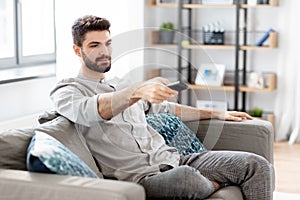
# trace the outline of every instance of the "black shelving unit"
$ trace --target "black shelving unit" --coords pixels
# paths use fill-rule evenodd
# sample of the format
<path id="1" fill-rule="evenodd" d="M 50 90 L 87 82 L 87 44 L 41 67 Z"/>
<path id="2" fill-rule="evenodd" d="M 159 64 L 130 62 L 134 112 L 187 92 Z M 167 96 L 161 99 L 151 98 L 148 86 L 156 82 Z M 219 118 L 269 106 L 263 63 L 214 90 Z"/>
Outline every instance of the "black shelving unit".
<path id="1" fill-rule="evenodd" d="M 190 89 L 186 92 L 179 94 L 178 101 L 180 103 L 184 102 L 189 105 L 193 105 L 192 90 L 206 90 L 208 86 L 193 85 L 194 71 L 192 64 L 193 51 L 197 49 L 213 49 L 234 50 L 233 56 L 234 74 L 233 84 L 229 86 L 227 85 L 219 87 L 208 87 L 210 89 L 217 91 L 225 90 L 233 93 L 233 107 L 230 107 L 229 110 L 235 110 L 246 111 L 247 101 L 247 96 L 249 92 L 270 92 L 276 90 L 276 74 L 268 75 L 268 87 L 259 89 L 247 87 L 247 59 L 249 50 L 268 49 L 277 48 L 277 32 L 273 32 L 270 36 L 269 45 L 261 46 L 256 46 L 251 40 L 250 34 L 264 33 L 266 32 L 252 31 L 247 31 L 249 17 L 248 15 L 249 9 L 256 8 L 263 8 L 274 7 L 278 5 L 279 0 L 268 0 L 268 4 L 248 5 L 246 0 L 235 0 L 234 4 L 222 5 L 204 5 L 195 0 L 178 0 L 174 3 L 156 4 L 156 0 L 148 0 L 149 7 L 158 7 L 166 9 L 177 9 L 177 30 L 179 33 L 177 36 L 177 43 L 165 45 L 161 44 L 155 40 L 157 37 L 155 31 L 151 35 L 151 45 L 163 45 L 160 47 L 173 48 L 177 48 L 177 64 L 178 80 L 183 79 L 182 75 L 186 69 L 188 73 L 184 79 L 190 83 Z M 195 39 L 194 36 L 199 36 L 202 32 L 201 28 L 195 29 L 192 25 L 195 19 L 194 12 L 195 9 L 207 9 L 205 8 L 228 9 L 235 9 L 235 28 L 231 31 L 226 31 L 227 34 L 234 34 L 234 39 L 233 43 L 229 44 L 208 45 L 201 42 L 196 44 L 192 42 L 199 39 Z M 190 45 L 182 46 L 182 40 L 187 40 L 186 36 L 188 36 Z M 187 100 L 183 101 L 182 96 L 187 95 Z M 244 27 L 239 28 L 241 23 Z"/>
<path id="2" fill-rule="evenodd" d="M 239 26 L 241 18 L 241 14 L 240 13 L 241 9 L 245 10 L 244 11 L 244 15 L 242 20 L 244 20 L 244 26 L 242 31 L 243 37 L 243 45 L 247 45 L 247 8 L 242 8 L 241 4 L 239 0 L 237 0 L 235 4 L 236 8 L 236 17 L 235 40 L 235 59 L 234 94 L 234 106 L 233 110 L 237 110 L 246 111 L 246 92 L 241 92 L 239 90 L 239 75 L 240 71 L 239 67 L 240 57 L 240 52 L 242 51 L 242 60 L 243 64 L 242 75 L 242 84 L 246 86 L 247 79 L 246 81 L 247 64 L 246 59 L 247 61 L 247 51 L 240 49 L 240 31 Z M 186 10 L 188 17 L 187 15 L 188 22 L 187 31 L 189 38 L 192 38 L 192 8 L 184 8 L 184 3 L 180 0 L 178 2 L 178 29 L 179 33 L 183 33 L 183 11 Z M 179 34 L 177 43 L 178 49 L 178 79 L 181 80 L 182 64 L 182 53 L 183 49 L 181 41 L 182 41 L 182 36 L 183 35 Z M 188 70 L 188 82 L 192 84 L 192 67 L 190 61 L 187 66 Z M 191 105 L 191 92 L 189 89 L 188 94 L 188 105 Z M 192 55 L 191 49 L 187 49 L 188 53 L 188 59 L 190 60 L 192 59 Z M 242 97 L 242 105 L 240 109 L 239 105 L 239 101 L 240 93 L 241 93 Z M 179 97 L 179 101 L 182 102 L 182 96 L 180 93 Z M 188 2 L 184 2 L 191 4 L 193 0 L 188 0 Z"/>
<path id="3" fill-rule="evenodd" d="M 188 14 L 188 24 L 186 29 L 189 40 L 190 44 L 191 43 L 190 39 L 192 38 L 192 9 L 190 8 L 183 8 L 183 1 L 179 0 L 178 3 L 178 31 L 179 33 L 183 33 L 184 32 L 183 25 L 183 19 L 182 21 L 183 15 L 183 10 L 187 10 Z M 178 50 L 178 80 L 181 80 L 182 68 L 182 52 L 183 50 L 181 40 L 182 42 L 182 34 L 179 34 L 178 37 L 178 44 L 177 42 Z M 190 84 L 192 81 L 192 67 L 190 62 L 188 62 L 187 65 L 188 77 L 187 79 Z M 188 50 L 188 54 L 187 59 L 190 61 L 192 58 L 192 50 L 190 49 L 186 49 L 187 52 Z M 188 90 L 188 105 L 191 105 L 191 90 Z M 180 92 L 178 98 L 180 103 L 181 101 L 182 103 L 182 96 Z M 188 0 L 188 3 L 192 3 L 192 0 Z"/>
<path id="4" fill-rule="evenodd" d="M 207 5 L 201 4 L 197 1 L 193 0 L 179 0 L 174 3 L 157 4 L 155 0 L 148 0 L 148 6 L 154 8 L 173 9 L 177 8 L 177 31 L 180 33 L 184 33 L 185 35 L 179 34 L 177 36 L 177 44 L 160 44 L 157 39 L 158 31 L 156 30 L 151 32 L 150 37 L 150 45 L 157 45 L 164 48 L 176 48 L 177 54 L 177 68 L 178 80 L 184 79 L 190 83 L 190 89 L 186 92 L 178 94 L 178 102 L 192 105 L 193 96 L 192 95 L 193 90 L 206 91 L 204 90 L 210 89 L 214 91 L 228 91 L 233 93 L 233 107 L 230 107 L 229 110 L 235 110 L 246 111 L 248 93 L 265 92 L 271 92 L 276 90 L 276 73 L 271 73 L 267 74 L 267 85 L 263 88 L 255 88 L 247 87 L 247 68 L 248 50 L 258 50 L 273 49 L 278 47 L 278 34 L 276 31 L 269 34 L 269 45 L 257 46 L 253 43 L 249 34 L 266 33 L 265 31 L 251 31 L 247 30 L 247 22 L 249 13 L 249 9 L 256 8 L 268 8 L 278 6 L 280 0 L 268 0 L 268 4 L 248 5 L 246 0 L 234 0 L 235 3 L 230 5 Z M 201 48 L 208 49 L 233 50 L 234 58 L 233 62 L 234 68 L 233 83 L 219 87 L 215 87 L 196 85 L 193 83 L 194 73 L 195 71 L 192 64 L 193 56 L 192 52 Z M 198 44 L 193 43 L 194 39 L 199 40 L 192 37 L 199 36 L 198 34 L 203 30 L 191 28 L 195 21 L 194 10 L 199 9 L 207 9 L 205 8 L 227 9 L 231 9 L 236 12 L 235 21 L 235 30 L 225 32 L 228 34 L 235 34 L 235 40 L 230 45 L 229 43 L 222 45 L 207 45 L 202 43 Z M 275 120 L 275 116 L 270 112 L 266 113 L 267 120 L 271 122 L 274 126 Z M 189 38 L 190 45 L 182 46 L 181 40 L 187 40 L 186 36 Z M 162 73 L 157 71 L 152 74 L 156 76 Z M 186 70 L 188 71 L 187 75 L 183 78 L 182 74 L 185 74 Z M 182 95 L 187 95 L 187 98 L 183 100 Z M 240 28 L 239 26 L 241 21 L 244 26 Z M 188 20 L 183 22 L 183 19 Z"/>

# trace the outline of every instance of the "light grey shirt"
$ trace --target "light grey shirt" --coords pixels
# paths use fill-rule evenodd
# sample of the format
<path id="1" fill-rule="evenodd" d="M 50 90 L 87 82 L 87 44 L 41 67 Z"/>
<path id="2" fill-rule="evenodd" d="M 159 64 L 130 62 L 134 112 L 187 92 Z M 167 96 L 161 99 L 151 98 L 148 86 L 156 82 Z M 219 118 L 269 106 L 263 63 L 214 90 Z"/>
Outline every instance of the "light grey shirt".
<path id="1" fill-rule="evenodd" d="M 102 119 L 98 112 L 97 108 L 98 104 L 97 100 L 99 95 L 104 93 L 113 92 L 124 86 L 124 84 L 111 85 L 109 81 L 100 83 L 99 81 L 90 79 L 81 75 L 75 78 L 65 79 L 59 82 L 50 95 L 56 109 L 59 113 L 75 123 L 77 130 L 80 131 L 85 138 L 90 149 L 100 169 L 105 176 L 121 180 L 137 182 L 145 176 L 160 173 L 160 169 L 167 165 L 174 167 L 178 166 L 180 157 L 176 149 L 166 145 L 163 137 L 147 124 L 145 116 L 145 111 L 152 113 L 164 112 L 175 113 L 175 104 L 170 102 L 164 102 L 160 104 L 152 104 L 151 106 L 143 100 L 141 100 L 129 107 L 109 120 Z M 125 93 L 124 98 L 127 98 Z"/>

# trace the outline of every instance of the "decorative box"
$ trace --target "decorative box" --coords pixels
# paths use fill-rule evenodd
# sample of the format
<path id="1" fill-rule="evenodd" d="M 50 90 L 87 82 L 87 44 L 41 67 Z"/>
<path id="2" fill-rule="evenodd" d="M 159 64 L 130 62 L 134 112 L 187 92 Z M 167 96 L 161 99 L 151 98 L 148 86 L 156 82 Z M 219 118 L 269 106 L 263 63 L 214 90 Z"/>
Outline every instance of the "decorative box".
<path id="1" fill-rule="evenodd" d="M 224 31 L 203 31 L 203 43 L 209 45 L 224 45 Z"/>

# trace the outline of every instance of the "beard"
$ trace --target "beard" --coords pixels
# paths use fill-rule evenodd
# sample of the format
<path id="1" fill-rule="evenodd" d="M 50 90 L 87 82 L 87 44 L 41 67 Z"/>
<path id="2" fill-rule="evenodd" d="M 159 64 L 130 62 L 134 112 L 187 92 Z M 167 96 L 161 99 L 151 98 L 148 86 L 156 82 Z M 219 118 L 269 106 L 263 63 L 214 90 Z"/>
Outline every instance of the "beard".
<path id="1" fill-rule="evenodd" d="M 109 71 L 111 67 L 111 56 L 105 55 L 100 56 L 102 57 L 98 57 L 93 61 L 87 57 L 87 55 L 82 50 L 82 55 L 83 61 L 86 67 L 91 70 L 97 72 L 101 73 L 105 73 Z M 101 63 L 102 58 L 103 59 L 108 59 L 109 61 L 109 63 Z M 100 64 L 98 64 L 96 63 L 100 61 Z"/>

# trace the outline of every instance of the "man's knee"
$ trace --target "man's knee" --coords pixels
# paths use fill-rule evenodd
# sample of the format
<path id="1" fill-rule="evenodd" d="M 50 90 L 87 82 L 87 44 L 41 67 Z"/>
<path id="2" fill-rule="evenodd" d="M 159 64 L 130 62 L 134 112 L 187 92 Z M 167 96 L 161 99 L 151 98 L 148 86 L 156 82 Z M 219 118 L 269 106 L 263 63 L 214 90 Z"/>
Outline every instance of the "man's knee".
<path id="1" fill-rule="evenodd" d="M 181 181 L 181 186 L 184 190 L 187 196 L 188 195 L 193 195 L 198 198 L 200 197 L 203 198 L 208 196 L 214 192 L 214 187 L 211 181 L 209 180 L 205 177 L 196 169 L 192 167 L 185 165 L 181 166 L 180 166 L 175 170 L 177 170 L 176 174 L 180 177 L 179 181 Z"/>
<path id="2" fill-rule="evenodd" d="M 251 167 L 255 168 L 257 170 L 262 173 L 266 172 L 270 172 L 273 173 L 273 166 L 268 160 L 261 156 L 253 153 L 249 153 L 246 159 L 250 166 Z"/>
<path id="3" fill-rule="evenodd" d="M 214 192 L 214 187 L 212 183 L 208 179 L 201 175 L 201 173 L 196 169 L 187 165 L 183 165 L 164 172 L 160 174 L 149 177 L 144 179 L 141 183 L 145 188 L 148 197 L 164 198 L 168 197 L 172 197 L 172 198 L 176 197 L 185 198 L 191 199 L 196 198 L 202 199 L 208 196 Z"/>
<path id="4" fill-rule="evenodd" d="M 254 154 L 249 154 L 249 155 L 247 158 L 247 163 L 249 163 L 248 170 L 249 171 L 254 171 L 252 172 L 256 174 L 256 176 L 261 177 L 261 180 L 264 181 L 270 182 L 270 186 L 274 191 L 275 187 L 275 174 L 273 165 L 266 159 L 264 157 Z"/>

